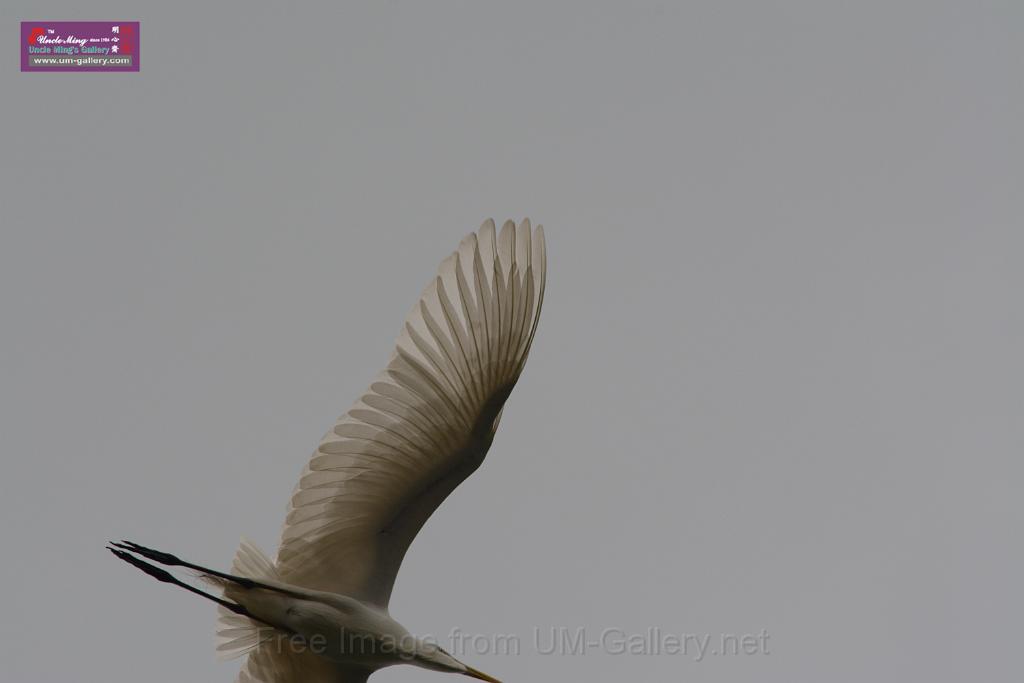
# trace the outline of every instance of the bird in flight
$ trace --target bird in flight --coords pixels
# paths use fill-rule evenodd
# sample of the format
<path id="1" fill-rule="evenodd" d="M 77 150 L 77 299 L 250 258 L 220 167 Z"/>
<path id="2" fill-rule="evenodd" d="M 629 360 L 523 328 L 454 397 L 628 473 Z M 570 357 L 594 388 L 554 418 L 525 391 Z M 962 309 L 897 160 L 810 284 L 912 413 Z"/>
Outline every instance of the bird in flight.
<path id="1" fill-rule="evenodd" d="M 388 605 L 399 566 L 417 532 L 445 498 L 479 467 L 491 445 L 506 402 L 523 369 L 537 327 L 544 292 L 546 256 L 543 227 L 507 221 L 499 232 L 491 220 L 462 240 L 457 250 L 445 259 L 406 320 L 388 365 L 351 409 L 327 432 L 304 469 L 290 502 L 277 555 L 274 561 L 243 538 L 230 572 L 220 572 L 129 541 L 110 544 L 113 554 L 161 581 L 176 585 L 218 603 L 218 654 L 228 657 L 247 656 L 236 683 L 362 683 L 379 668 L 403 663 L 497 683 L 495 679 L 463 663 L 428 639 L 415 638 L 389 614 Z M 215 590 L 208 593 L 157 565 L 191 572 Z"/>

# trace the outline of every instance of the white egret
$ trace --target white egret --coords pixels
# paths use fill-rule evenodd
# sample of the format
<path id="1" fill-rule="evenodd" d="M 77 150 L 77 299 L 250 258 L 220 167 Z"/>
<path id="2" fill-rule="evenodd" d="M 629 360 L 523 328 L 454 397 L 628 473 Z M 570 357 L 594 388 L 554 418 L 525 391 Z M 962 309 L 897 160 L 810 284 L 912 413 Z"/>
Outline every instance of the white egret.
<path id="1" fill-rule="evenodd" d="M 545 246 L 542 226 L 533 230 L 526 219 L 518 227 L 508 220 L 498 235 L 492 220 L 462 240 L 457 250 L 445 260 L 405 322 L 389 364 L 353 407 L 337 421 L 309 460 L 291 499 L 275 561 L 243 539 L 229 573 L 221 573 L 130 542 L 113 543 L 110 551 L 159 580 L 180 586 L 219 603 L 218 652 L 227 657 L 247 655 L 238 683 L 359 683 L 381 667 L 404 663 L 489 681 L 497 680 L 466 665 L 426 639 L 415 638 L 388 614 L 388 604 L 399 566 L 413 538 L 440 503 L 480 465 L 493 440 L 505 402 L 520 375 L 537 327 L 545 283 Z M 143 559 L 192 571 L 222 592 L 219 596 L 201 590 Z"/>

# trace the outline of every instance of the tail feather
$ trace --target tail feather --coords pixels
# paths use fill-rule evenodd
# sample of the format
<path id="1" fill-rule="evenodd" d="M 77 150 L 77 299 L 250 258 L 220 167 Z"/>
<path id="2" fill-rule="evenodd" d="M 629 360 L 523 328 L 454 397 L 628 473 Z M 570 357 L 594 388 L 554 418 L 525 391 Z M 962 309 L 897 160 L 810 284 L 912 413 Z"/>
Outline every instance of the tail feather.
<path id="1" fill-rule="evenodd" d="M 275 630 L 221 606 L 218 610 L 218 616 L 216 636 L 216 649 L 218 658 L 225 660 L 234 659 L 250 652 L 263 643 L 276 637 Z M 266 580 L 281 581 L 280 577 L 272 561 L 257 546 L 247 539 L 243 537 L 232 563 L 231 574 L 259 581 Z"/>
<path id="2" fill-rule="evenodd" d="M 234 558 L 231 573 L 224 573 L 185 561 L 173 555 L 126 541 L 112 542 L 109 548 L 116 556 L 162 582 L 173 584 L 218 603 L 217 653 L 220 658 L 231 659 L 249 652 L 281 634 L 273 625 L 252 614 L 241 602 L 241 595 L 256 588 L 289 595 L 295 594 L 282 585 L 267 585 L 264 581 L 280 584 L 280 577 L 272 561 L 253 544 L 244 538 Z M 167 566 L 183 568 L 194 573 L 199 579 L 220 589 L 224 595 L 219 596 L 203 591 L 182 581 L 169 572 L 145 561 L 142 557 Z"/>
<path id="3" fill-rule="evenodd" d="M 243 537 L 232 564 L 232 573 L 257 580 L 268 579 L 278 581 L 282 580 L 277 570 L 270 558 L 248 539 Z"/>

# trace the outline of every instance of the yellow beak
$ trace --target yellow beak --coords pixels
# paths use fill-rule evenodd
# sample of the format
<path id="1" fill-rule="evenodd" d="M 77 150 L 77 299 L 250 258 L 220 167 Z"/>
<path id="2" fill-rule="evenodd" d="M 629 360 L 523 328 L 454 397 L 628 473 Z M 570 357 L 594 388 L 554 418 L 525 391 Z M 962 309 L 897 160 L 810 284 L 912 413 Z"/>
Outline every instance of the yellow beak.
<path id="1" fill-rule="evenodd" d="M 501 683 L 499 680 L 471 667 L 467 666 L 464 675 L 490 683 Z"/>

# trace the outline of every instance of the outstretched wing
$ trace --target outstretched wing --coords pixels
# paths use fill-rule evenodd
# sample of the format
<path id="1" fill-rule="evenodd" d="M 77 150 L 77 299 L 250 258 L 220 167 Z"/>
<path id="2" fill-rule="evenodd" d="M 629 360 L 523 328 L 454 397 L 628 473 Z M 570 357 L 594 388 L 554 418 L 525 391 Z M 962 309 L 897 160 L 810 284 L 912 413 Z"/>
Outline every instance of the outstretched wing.
<path id="1" fill-rule="evenodd" d="M 537 325 L 545 284 L 545 247 L 542 226 L 533 231 L 527 219 L 517 226 L 507 221 L 497 236 L 492 220 L 464 239 L 456 252 L 446 259 L 408 317 L 387 367 L 359 400 L 325 436 L 306 467 L 291 500 L 276 565 L 285 582 L 348 595 L 386 608 L 399 566 L 414 536 L 441 502 L 480 465 L 492 441 L 503 406 L 523 368 Z"/>

